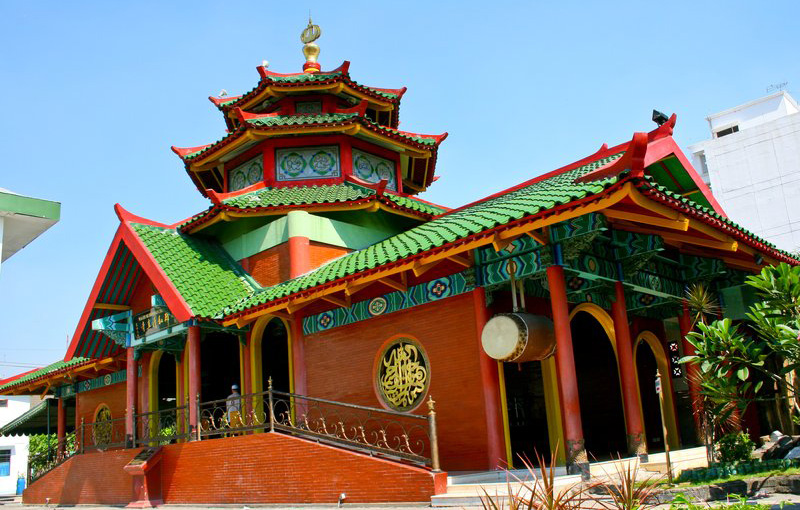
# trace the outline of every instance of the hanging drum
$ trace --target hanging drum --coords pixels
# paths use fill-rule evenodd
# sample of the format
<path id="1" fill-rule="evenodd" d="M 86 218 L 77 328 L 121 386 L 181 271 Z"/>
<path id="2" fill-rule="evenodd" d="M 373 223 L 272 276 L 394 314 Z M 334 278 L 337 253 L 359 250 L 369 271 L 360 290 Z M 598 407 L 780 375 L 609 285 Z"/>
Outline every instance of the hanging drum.
<path id="1" fill-rule="evenodd" d="M 481 336 L 482 346 L 487 355 L 499 361 L 519 363 L 546 359 L 554 353 L 556 347 L 552 321 L 543 316 L 515 312 L 496 315 L 489 320 L 484 327 Z"/>

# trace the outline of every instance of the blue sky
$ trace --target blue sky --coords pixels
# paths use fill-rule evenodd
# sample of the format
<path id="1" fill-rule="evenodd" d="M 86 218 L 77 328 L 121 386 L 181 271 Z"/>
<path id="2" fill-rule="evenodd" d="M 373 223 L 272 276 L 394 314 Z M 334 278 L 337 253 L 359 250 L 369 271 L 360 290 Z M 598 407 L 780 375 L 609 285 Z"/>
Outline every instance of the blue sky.
<path id="1" fill-rule="evenodd" d="M 401 107 L 401 129 L 426 133 L 450 132 L 440 151 L 437 170 L 441 178 L 423 197 L 450 206 L 458 206 L 593 153 L 603 143 L 616 144 L 655 126 L 649 119 L 653 108 L 679 115 L 675 137 L 683 147 L 708 137 L 707 115 L 765 95 L 768 85 L 788 81 L 790 93 L 800 86 L 798 2 L 596 2 L 308 2 L 263 0 L 258 2 L 0 2 L 0 148 L 0 187 L 62 203 L 62 221 L 4 264 L 0 273 L 0 378 L 62 358 L 118 223 L 112 207 L 117 201 L 135 214 L 166 222 L 175 222 L 207 207 L 169 146 L 192 146 L 215 141 L 225 132 L 222 118 L 206 98 L 224 88 L 235 95 L 257 84 L 256 66 L 265 58 L 275 72 L 299 72 L 303 62 L 299 37 L 310 10 L 322 30 L 320 63 L 328 70 L 350 59 L 352 76 L 361 83 L 382 87 L 409 87 Z"/>

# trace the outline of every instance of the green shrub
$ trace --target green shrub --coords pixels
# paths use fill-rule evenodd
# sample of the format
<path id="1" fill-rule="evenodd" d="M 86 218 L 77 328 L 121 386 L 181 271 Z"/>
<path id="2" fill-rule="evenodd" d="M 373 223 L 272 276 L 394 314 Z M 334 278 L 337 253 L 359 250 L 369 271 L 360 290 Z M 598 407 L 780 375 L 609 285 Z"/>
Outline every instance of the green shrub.
<path id="1" fill-rule="evenodd" d="M 725 435 L 720 438 L 717 444 L 718 461 L 725 463 L 744 462 L 750 460 L 752 451 L 754 450 L 755 446 L 749 435 L 743 432 L 731 433 Z"/>

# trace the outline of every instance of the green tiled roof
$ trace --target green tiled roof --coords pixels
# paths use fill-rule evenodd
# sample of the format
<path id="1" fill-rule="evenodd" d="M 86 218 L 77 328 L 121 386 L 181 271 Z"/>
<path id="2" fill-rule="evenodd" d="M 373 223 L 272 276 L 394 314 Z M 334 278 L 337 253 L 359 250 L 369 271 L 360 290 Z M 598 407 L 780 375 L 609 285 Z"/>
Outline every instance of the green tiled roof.
<path id="1" fill-rule="evenodd" d="M 221 201 L 225 206 L 241 209 L 269 208 L 341 203 L 373 198 L 377 196 L 377 192 L 373 189 L 349 182 L 339 184 L 327 185 L 280 187 L 267 187 Z M 413 197 L 400 195 L 389 192 L 383 192 L 385 198 L 403 208 L 423 214 L 434 216 L 441 214 L 448 209 L 419 200 Z M 188 225 L 205 217 L 215 209 L 213 207 L 183 223 L 180 227 Z"/>
<path id="2" fill-rule="evenodd" d="M 76 357 L 66 361 L 61 360 L 39 369 L 31 372 L 19 378 L 4 384 L 0 386 L 0 393 L 10 388 L 42 378 L 57 371 L 77 365 L 90 360 L 88 358 Z"/>
<path id="3" fill-rule="evenodd" d="M 222 201 L 224 205 L 245 209 L 250 208 L 301 205 L 333 203 L 358 200 L 372 197 L 377 195 L 376 190 L 353 183 L 347 182 L 341 184 L 312 186 L 265 188 Z M 390 192 L 385 192 L 384 196 L 398 205 L 405 208 L 431 215 L 437 215 L 443 213 L 446 209 L 413 198 L 395 194 Z"/>
<path id="4" fill-rule="evenodd" d="M 671 191 L 664 186 L 657 184 L 654 178 L 648 175 L 644 175 L 647 182 L 646 187 L 652 188 L 657 191 L 671 198 L 689 206 L 722 222 L 757 240 L 759 242 L 788 256 L 792 256 L 789 252 L 779 249 L 772 243 L 766 240 L 713 210 L 703 205 L 699 204 L 690 198 Z"/>
<path id="5" fill-rule="evenodd" d="M 296 115 L 283 115 L 248 119 L 247 123 L 257 126 L 264 126 L 268 127 L 277 126 L 303 125 L 310 124 L 325 124 L 343 122 L 358 116 L 358 113 L 336 113 L 332 114 L 320 114 L 310 115 L 306 114 Z"/>
<path id="6" fill-rule="evenodd" d="M 359 117 L 357 113 L 328 113 L 311 115 L 283 115 L 248 119 L 247 124 L 257 127 L 269 127 L 300 126 L 318 124 L 331 124 L 357 120 L 363 124 L 377 131 L 386 133 L 427 146 L 434 147 L 437 142 L 435 138 L 406 133 L 377 123 L 365 117 Z M 229 139 L 240 135 L 245 130 L 241 127 L 229 133 L 219 140 L 196 151 L 182 156 L 183 160 L 191 160 L 213 149 Z"/>
<path id="7" fill-rule="evenodd" d="M 440 216 L 428 222 L 368 247 L 345 255 L 307 274 L 271 287 L 262 289 L 221 311 L 217 317 L 228 315 L 313 287 L 365 270 L 396 261 L 407 257 L 527 216 L 601 192 L 618 181 L 620 175 L 589 183 L 574 183 L 576 178 L 619 157 L 618 153 L 504 194 Z"/>
<path id="8" fill-rule="evenodd" d="M 181 234 L 174 229 L 138 224 L 131 224 L 134 230 L 196 316 L 210 317 L 228 304 L 244 298 L 254 292 L 254 286 L 239 264 L 232 260 L 220 245 L 197 236 L 193 237 Z"/>

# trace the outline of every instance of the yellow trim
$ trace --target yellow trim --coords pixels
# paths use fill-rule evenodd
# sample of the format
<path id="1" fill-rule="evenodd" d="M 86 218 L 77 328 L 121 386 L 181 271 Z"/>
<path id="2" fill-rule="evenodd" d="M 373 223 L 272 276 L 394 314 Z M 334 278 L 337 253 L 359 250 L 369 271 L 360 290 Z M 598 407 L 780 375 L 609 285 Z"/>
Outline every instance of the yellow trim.
<path id="1" fill-rule="evenodd" d="M 683 217 L 679 219 L 673 219 L 657 217 L 624 211 L 620 211 L 611 209 L 607 209 L 603 213 L 607 218 L 612 219 L 628 221 L 650 225 L 682 231 L 687 231 L 689 226 L 689 222 L 688 218 Z"/>
<path id="2" fill-rule="evenodd" d="M 547 419 L 548 433 L 551 452 L 554 448 L 558 447 L 557 455 L 555 461 L 556 465 L 563 465 L 566 463 L 565 456 L 565 440 L 562 422 L 560 399 L 558 391 L 558 381 L 557 370 L 554 355 L 541 362 L 542 374 L 543 375 L 545 404 Z"/>
<path id="3" fill-rule="evenodd" d="M 617 360 L 617 365 L 619 365 L 618 361 L 616 339 L 613 320 L 609 314 L 601 307 L 593 303 L 583 302 L 572 309 L 569 315 L 569 320 L 572 321 L 575 316 L 580 312 L 586 312 L 595 318 L 600 324 L 606 333 L 611 342 L 615 357 Z"/>
<path id="4" fill-rule="evenodd" d="M 164 351 L 157 350 L 151 353 L 148 369 L 148 397 L 149 401 L 148 412 L 159 411 L 158 400 L 158 391 L 159 387 L 158 382 L 158 370 Z"/>
<path id="5" fill-rule="evenodd" d="M 332 294 L 343 290 L 352 285 L 359 285 L 391 275 L 413 269 L 416 266 L 420 266 L 447 258 L 455 254 L 460 254 L 491 243 L 495 240 L 495 236 L 485 236 L 430 255 L 417 260 L 411 261 L 371 273 L 353 281 L 344 282 L 321 289 L 313 290 L 306 294 L 293 300 L 293 302 L 312 301 L 319 298 L 323 295 Z M 594 202 L 539 219 L 508 229 L 500 235 L 504 238 L 513 237 L 526 234 L 528 231 L 537 230 L 555 223 L 605 209 L 627 197 L 634 189 L 630 183 L 626 183 L 618 190 L 609 195 Z M 244 324 L 265 315 L 285 309 L 289 303 L 284 302 L 237 318 L 224 321 L 223 325 L 228 326 L 232 324 Z"/>
<path id="6" fill-rule="evenodd" d="M 513 469 L 513 457 L 510 439 L 510 429 L 508 415 L 507 397 L 504 374 L 504 367 L 502 362 L 497 362 L 499 382 L 499 389 L 501 404 L 501 410 L 503 422 L 504 440 L 508 469 Z"/>
<path id="7" fill-rule="evenodd" d="M 656 335 L 649 331 L 643 331 L 637 336 L 633 350 L 635 379 L 636 383 L 637 396 L 643 421 L 642 428 L 646 435 L 646 425 L 644 422 L 644 415 L 639 382 L 638 365 L 636 362 L 636 357 L 639 345 L 643 343 L 647 344 L 656 359 L 658 369 L 662 376 L 662 390 L 664 394 L 665 419 L 667 427 L 667 440 L 671 449 L 679 449 L 679 444 L 678 431 L 673 398 L 671 375 L 668 360 L 662 344 L 658 339 Z"/>
<path id="8" fill-rule="evenodd" d="M 290 388 L 289 391 L 293 394 L 295 386 L 293 360 L 293 332 L 290 323 L 283 318 L 269 315 L 261 317 L 256 321 L 251 330 L 250 343 L 251 387 L 251 392 L 256 393 L 267 391 L 263 386 L 263 368 L 261 364 L 262 354 L 262 339 L 264 330 L 269 322 L 274 319 L 281 321 L 286 329 L 287 335 L 288 372 Z"/>
<path id="9" fill-rule="evenodd" d="M 99 309 L 117 311 L 126 311 L 131 310 L 131 307 L 127 305 L 114 304 L 108 303 L 95 303 L 93 306 L 94 309 Z"/>

